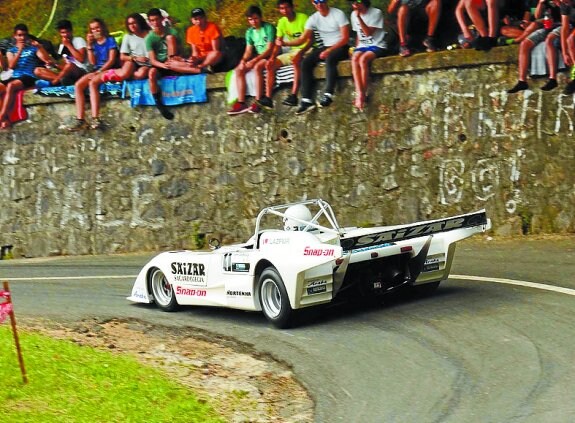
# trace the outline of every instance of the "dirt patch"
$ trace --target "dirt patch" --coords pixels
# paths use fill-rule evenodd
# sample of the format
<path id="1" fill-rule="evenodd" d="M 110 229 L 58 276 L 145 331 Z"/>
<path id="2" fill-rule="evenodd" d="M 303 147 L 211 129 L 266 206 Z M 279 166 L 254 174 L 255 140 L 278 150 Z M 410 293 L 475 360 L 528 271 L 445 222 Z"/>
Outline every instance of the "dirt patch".
<path id="1" fill-rule="evenodd" d="M 201 399 L 208 401 L 229 422 L 286 422 L 312 422 L 314 405 L 307 391 L 298 383 L 290 367 L 264 354 L 255 354 L 248 345 L 242 344 L 228 338 L 214 336 L 206 332 L 177 329 L 152 325 L 142 322 L 116 320 L 104 321 L 86 321 L 70 326 L 46 321 L 26 320 L 20 323 L 24 328 L 42 333 L 58 339 L 69 339 L 77 344 L 134 356 L 143 364 L 160 369 L 170 377 L 193 389 Z"/>

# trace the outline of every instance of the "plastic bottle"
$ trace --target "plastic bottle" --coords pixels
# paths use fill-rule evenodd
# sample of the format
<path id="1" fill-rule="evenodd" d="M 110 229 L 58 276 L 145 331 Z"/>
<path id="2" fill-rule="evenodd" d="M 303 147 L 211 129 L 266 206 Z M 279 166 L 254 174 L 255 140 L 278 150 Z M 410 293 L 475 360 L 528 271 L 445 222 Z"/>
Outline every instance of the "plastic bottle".
<path id="1" fill-rule="evenodd" d="M 550 30 L 551 29 L 553 25 L 553 21 L 552 21 L 550 12 L 547 10 L 544 15 L 543 22 L 543 27 L 548 30 Z"/>

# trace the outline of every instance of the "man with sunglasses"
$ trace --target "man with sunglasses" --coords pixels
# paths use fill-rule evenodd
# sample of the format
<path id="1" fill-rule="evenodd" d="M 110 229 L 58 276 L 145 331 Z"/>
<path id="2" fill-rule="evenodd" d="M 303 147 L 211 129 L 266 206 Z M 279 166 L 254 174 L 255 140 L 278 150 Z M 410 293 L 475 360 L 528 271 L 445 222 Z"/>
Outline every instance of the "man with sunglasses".
<path id="1" fill-rule="evenodd" d="M 327 0 L 311 0 L 316 10 L 306 23 L 304 33 L 298 43 L 303 41 L 312 42 L 314 31 L 318 34 L 323 46 L 319 48 L 315 47 L 303 58 L 301 66 L 301 86 L 302 100 L 296 114 L 302 114 L 314 109 L 315 104 L 312 98 L 313 94 L 313 72 L 316 65 L 321 61 L 325 61 L 326 67 L 326 81 L 324 94 L 319 102 L 320 107 L 327 107 L 333 102 L 332 98 L 335 90 L 337 75 L 337 66 L 338 62 L 347 58 L 350 29 L 350 23 L 344 12 L 339 9 L 329 6 Z"/>

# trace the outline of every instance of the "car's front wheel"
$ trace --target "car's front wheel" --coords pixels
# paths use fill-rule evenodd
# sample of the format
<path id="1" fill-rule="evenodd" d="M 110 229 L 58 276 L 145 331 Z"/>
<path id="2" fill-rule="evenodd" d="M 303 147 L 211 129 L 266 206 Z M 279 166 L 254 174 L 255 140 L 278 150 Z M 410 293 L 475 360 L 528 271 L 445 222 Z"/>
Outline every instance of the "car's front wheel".
<path id="1" fill-rule="evenodd" d="M 289 328 L 293 323 L 294 311 L 291 307 L 285 286 L 281 278 L 276 269 L 272 267 L 269 267 L 261 273 L 259 280 L 259 291 L 262 311 L 266 318 L 275 326 L 279 328 Z"/>
<path id="2" fill-rule="evenodd" d="M 172 285 L 168 281 L 163 272 L 157 268 L 151 270 L 149 277 L 149 289 L 152 293 L 155 303 L 161 310 L 169 312 L 174 311 L 179 307 L 175 295 Z"/>

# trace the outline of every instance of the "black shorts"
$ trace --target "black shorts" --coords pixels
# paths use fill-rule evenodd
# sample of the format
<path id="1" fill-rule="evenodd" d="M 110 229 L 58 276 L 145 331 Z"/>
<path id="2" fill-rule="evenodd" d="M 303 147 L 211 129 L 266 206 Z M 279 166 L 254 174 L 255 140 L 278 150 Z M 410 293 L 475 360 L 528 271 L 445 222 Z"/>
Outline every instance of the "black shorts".
<path id="1" fill-rule="evenodd" d="M 29 88 L 35 86 L 35 82 L 37 78 L 26 75 L 22 75 L 24 76 L 14 78 L 14 77 L 1 82 L 2 84 L 7 85 L 11 82 L 14 81 L 21 81 L 24 87 L 25 88 Z"/>
<path id="2" fill-rule="evenodd" d="M 182 74 L 175 71 L 169 69 L 157 68 L 158 69 L 158 73 L 160 77 L 175 76 L 181 76 Z"/>

